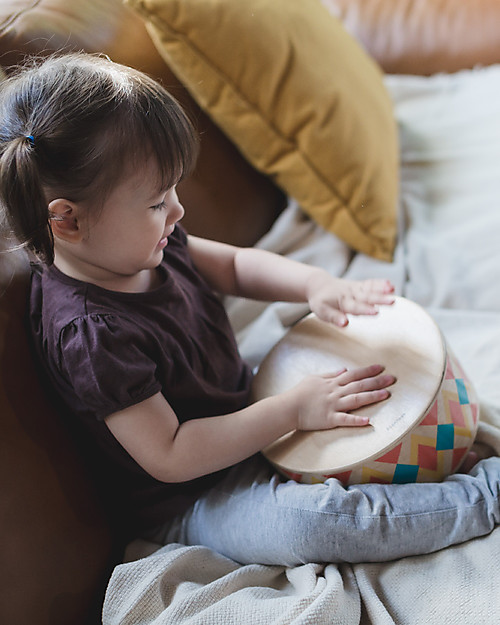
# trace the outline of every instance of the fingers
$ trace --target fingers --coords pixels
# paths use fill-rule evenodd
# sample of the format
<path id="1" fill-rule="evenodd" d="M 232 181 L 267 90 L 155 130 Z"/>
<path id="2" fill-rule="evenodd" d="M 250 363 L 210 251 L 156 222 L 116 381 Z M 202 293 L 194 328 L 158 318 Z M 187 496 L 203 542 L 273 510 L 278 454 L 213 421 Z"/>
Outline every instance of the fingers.
<path id="1" fill-rule="evenodd" d="M 390 397 L 390 393 L 387 388 L 396 382 L 396 378 L 390 374 L 381 375 L 384 369 L 383 365 L 375 364 L 370 366 L 345 372 L 340 375 L 337 380 L 339 386 L 340 396 L 337 400 L 337 405 L 338 409 L 344 412 L 349 412 L 371 404 L 382 401 Z"/>
<path id="2" fill-rule="evenodd" d="M 318 375 L 312 374 L 308 376 L 289 392 L 295 393 L 298 400 L 297 423 L 296 429 L 305 431 L 329 429 L 341 426 L 355 427 L 368 425 L 369 421 L 367 417 L 352 413 L 358 409 L 386 399 L 391 395 L 387 387 L 395 383 L 396 379 L 393 375 L 383 373 L 385 368 L 379 364 L 375 364 L 364 367 L 350 370 L 343 368 L 334 372 Z"/>
<path id="3" fill-rule="evenodd" d="M 316 307 L 315 311 L 319 318 L 343 328 L 348 324 L 348 314 L 359 315 L 377 315 L 380 306 L 390 305 L 394 304 L 394 287 L 390 281 L 373 279 L 372 280 L 344 282 L 341 289 L 335 295 L 333 299 L 327 297 Z"/>
<path id="4" fill-rule="evenodd" d="M 383 372 L 385 368 L 382 364 L 374 364 L 364 367 L 348 370 L 347 368 L 343 368 L 335 372 L 322 374 L 324 378 L 339 378 L 338 383 L 343 386 L 355 381 L 363 380 L 377 376 Z"/>
<path id="5" fill-rule="evenodd" d="M 338 409 L 347 412 L 361 408 L 387 399 L 391 395 L 385 387 L 384 389 L 355 393 L 339 398 L 337 403 Z"/>
<path id="6" fill-rule="evenodd" d="M 348 371 L 345 367 L 334 372 L 330 372 L 322 374 L 318 374 L 321 375 L 319 376 L 325 379 L 336 378 L 345 373 Z"/>
<path id="7" fill-rule="evenodd" d="M 339 308 L 341 312 L 357 315 L 372 315 L 378 313 L 378 306 L 383 305 L 392 305 L 395 300 L 392 291 L 388 293 L 385 291 L 373 290 L 361 283 L 347 293 L 339 298 Z"/>
<path id="8" fill-rule="evenodd" d="M 385 368 L 379 364 L 366 367 L 345 372 L 339 376 L 339 384 L 344 387 L 345 391 L 350 393 L 385 388 L 395 383 L 396 379 L 393 375 L 389 374 L 381 375 Z"/>
<path id="9" fill-rule="evenodd" d="M 334 427 L 360 427 L 368 425 L 370 422 L 369 418 L 364 416 L 349 414 L 345 412 L 337 412 L 335 416 L 335 423 Z"/>
<path id="10" fill-rule="evenodd" d="M 330 377 L 332 381 L 332 393 L 335 397 L 336 409 L 344 413 L 348 413 L 352 411 L 377 402 L 382 401 L 390 397 L 390 393 L 387 388 L 396 382 L 395 376 L 388 374 L 382 374 L 384 367 L 379 364 L 374 364 L 369 366 L 351 370 L 341 370 L 333 374 L 328 374 L 324 377 Z M 349 425 L 359 425 L 358 421 L 355 419 L 350 421 Z"/>
<path id="11" fill-rule="evenodd" d="M 358 287 L 360 293 L 365 293 L 369 297 L 374 297 L 376 298 L 380 297 L 388 299 L 393 298 L 393 296 L 395 289 L 394 285 L 388 280 L 374 279 L 369 279 L 357 283 Z"/>

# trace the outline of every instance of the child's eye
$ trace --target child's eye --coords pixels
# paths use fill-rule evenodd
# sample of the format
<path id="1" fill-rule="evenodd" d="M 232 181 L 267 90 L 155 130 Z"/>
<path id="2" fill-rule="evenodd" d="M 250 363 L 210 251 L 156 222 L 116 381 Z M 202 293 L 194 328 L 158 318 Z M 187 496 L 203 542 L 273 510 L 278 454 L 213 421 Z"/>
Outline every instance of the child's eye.
<path id="1" fill-rule="evenodd" d="M 163 201 L 162 202 L 156 205 L 151 206 L 150 208 L 153 210 L 161 210 L 166 207 L 166 203 L 167 202 Z"/>

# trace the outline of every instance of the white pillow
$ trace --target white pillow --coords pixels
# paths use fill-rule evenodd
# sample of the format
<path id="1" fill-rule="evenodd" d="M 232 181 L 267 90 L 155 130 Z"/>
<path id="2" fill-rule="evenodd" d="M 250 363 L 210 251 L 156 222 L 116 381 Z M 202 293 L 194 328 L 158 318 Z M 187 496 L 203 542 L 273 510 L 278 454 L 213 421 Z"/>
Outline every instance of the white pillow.
<path id="1" fill-rule="evenodd" d="M 408 282 L 405 295 L 426 306 L 496 311 L 500 309 L 500 65 L 449 74 L 439 74 L 428 77 L 387 75 L 384 80 L 393 100 L 400 133 L 401 165 L 401 203 L 407 222 L 407 230 L 404 243 L 407 260 Z"/>

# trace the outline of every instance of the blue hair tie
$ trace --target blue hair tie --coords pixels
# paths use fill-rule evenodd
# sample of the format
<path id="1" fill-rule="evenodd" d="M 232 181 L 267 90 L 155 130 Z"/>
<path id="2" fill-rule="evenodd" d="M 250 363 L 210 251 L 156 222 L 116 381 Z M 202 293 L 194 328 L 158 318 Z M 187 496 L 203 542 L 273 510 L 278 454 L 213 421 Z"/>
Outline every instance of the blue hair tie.
<path id="1" fill-rule="evenodd" d="M 35 143 L 34 136 L 30 134 L 31 135 L 26 135 L 26 139 L 30 144 L 30 145 L 34 147 Z"/>

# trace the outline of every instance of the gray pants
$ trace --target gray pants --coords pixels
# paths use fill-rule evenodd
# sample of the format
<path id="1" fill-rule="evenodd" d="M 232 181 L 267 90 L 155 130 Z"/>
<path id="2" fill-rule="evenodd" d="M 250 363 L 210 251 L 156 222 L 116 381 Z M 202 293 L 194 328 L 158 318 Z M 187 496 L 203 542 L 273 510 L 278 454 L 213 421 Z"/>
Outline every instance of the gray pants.
<path id="1" fill-rule="evenodd" d="M 310 562 L 375 562 L 428 553 L 489 533 L 500 520 L 500 458 L 494 457 L 479 462 L 469 474 L 456 474 L 439 483 L 392 485 L 369 484 L 344 487 L 334 478 L 323 484 L 308 485 L 282 480 L 259 455 L 233 467 L 222 482 L 205 494 L 183 515 L 161 529 L 154 538 L 163 544 L 177 542 L 189 545 L 202 544 L 242 564 L 253 563 L 293 566 Z"/>

